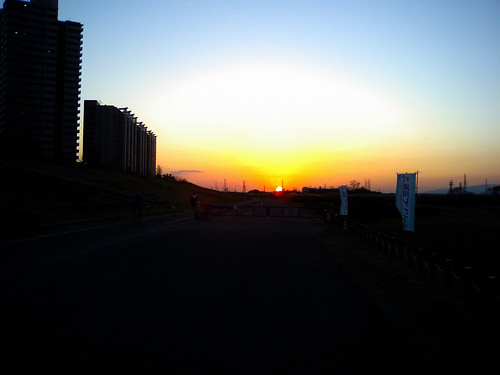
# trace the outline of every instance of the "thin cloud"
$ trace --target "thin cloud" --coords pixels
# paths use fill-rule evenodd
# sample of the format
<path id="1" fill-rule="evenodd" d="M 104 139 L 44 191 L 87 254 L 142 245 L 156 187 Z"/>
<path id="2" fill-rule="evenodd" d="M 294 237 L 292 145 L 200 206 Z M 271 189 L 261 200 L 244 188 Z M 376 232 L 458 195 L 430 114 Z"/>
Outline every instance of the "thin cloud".
<path id="1" fill-rule="evenodd" d="M 193 173 L 203 173 L 203 171 L 197 170 L 179 170 L 177 171 L 173 171 L 170 173 L 175 174 Z"/>

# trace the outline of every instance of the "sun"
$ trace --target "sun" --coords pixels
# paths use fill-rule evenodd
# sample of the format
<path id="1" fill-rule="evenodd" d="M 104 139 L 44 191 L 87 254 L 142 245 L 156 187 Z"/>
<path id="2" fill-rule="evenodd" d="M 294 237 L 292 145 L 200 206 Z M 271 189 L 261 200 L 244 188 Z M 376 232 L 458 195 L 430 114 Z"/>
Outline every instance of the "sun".
<path id="1" fill-rule="evenodd" d="M 276 187 L 276 192 L 280 192 L 284 189 L 280 186 Z"/>

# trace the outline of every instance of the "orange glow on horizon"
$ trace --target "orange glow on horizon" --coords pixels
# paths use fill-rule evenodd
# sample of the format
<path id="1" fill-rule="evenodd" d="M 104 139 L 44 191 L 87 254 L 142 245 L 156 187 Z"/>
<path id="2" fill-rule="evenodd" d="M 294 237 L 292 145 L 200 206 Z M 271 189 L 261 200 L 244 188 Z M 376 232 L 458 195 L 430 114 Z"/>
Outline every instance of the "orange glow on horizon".
<path id="1" fill-rule="evenodd" d="M 210 69 L 203 74 L 185 77 L 168 85 L 146 107 L 152 114 L 151 123 L 166 124 L 158 129 L 157 161 L 165 173 L 172 173 L 197 185 L 218 190 L 225 184 L 230 191 L 243 191 L 243 180 L 246 190 L 267 190 L 283 191 L 282 180 L 286 181 L 287 191 L 300 190 L 304 187 L 338 187 L 356 180 L 363 186 L 364 180 L 371 180 L 371 190 L 394 193 L 396 186 L 396 173 L 419 171 L 424 172 L 419 181 L 419 191 L 441 187 L 447 188 L 449 180 L 460 178 L 466 170 L 470 175 L 470 184 L 482 184 L 486 177 L 490 181 L 500 181 L 497 165 L 484 166 L 492 160 L 498 160 L 494 147 L 489 151 L 460 151 L 460 139 L 447 132 L 434 133 L 434 129 L 449 125 L 422 114 L 413 105 L 400 100 L 390 93 L 332 72 L 315 67 L 280 65 L 237 63 Z M 441 141 L 446 133 L 448 142 Z M 169 103 L 165 111 L 164 103 Z"/>

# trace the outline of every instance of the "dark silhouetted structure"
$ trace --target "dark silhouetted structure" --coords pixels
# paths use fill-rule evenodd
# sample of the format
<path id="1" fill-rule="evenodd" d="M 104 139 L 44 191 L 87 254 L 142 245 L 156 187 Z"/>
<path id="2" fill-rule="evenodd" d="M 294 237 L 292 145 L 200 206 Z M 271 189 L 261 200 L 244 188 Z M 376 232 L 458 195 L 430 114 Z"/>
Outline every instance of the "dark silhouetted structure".
<path id="1" fill-rule="evenodd" d="M 69 21 L 58 21 L 58 0 L 33 0 L 29 1 L 5 0 L 0 13 L 0 151 L 4 156 L 9 155 L 74 163 L 77 159 L 81 61 L 82 57 L 82 24 Z"/>
<path id="2" fill-rule="evenodd" d="M 148 129 L 142 122 L 138 122 L 136 117 L 126 108 L 119 108 L 109 105 L 101 105 L 95 100 L 84 100 L 84 126 L 83 159 L 88 165 L 105 167 L 138 173 L 142 175 L 153 176 L 156 172 L 156 135 Z"/>

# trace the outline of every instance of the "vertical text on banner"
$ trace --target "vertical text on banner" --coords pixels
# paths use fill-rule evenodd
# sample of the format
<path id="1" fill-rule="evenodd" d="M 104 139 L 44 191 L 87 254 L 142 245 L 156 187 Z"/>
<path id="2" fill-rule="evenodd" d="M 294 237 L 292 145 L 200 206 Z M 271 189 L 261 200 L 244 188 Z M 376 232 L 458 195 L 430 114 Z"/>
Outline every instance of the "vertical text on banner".
<path id="1" fill-rule="evenodd" d="M 415 231 L 415 211 L 416 189 L 416 173 L 407 173 L 405 174 L 398 174 L 397 178 L 396 201 L 396 205 L 402 217 L 403 229 L 407 231 Z"/>

